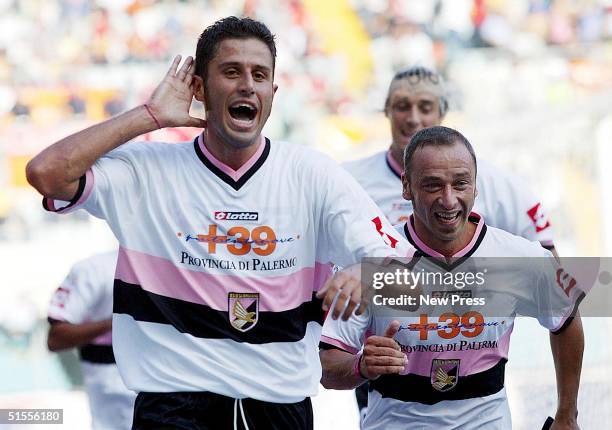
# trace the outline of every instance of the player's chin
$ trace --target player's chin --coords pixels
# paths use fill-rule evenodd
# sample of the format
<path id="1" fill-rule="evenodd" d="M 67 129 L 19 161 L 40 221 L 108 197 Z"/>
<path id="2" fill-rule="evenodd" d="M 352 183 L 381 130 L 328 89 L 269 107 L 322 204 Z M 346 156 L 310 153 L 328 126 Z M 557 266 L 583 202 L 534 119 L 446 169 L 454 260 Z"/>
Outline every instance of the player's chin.
<path id="1" fill-rule="evenodd" d="M 435 229 L 437 233 L 439 239 L 445 241 L 451 241 L 456 239 L 460 234 L 462 227 L 463 223 L 461 223 L 459 219 L 457 221 L 451 224 L 446 222 L 442 223 L 436 221 L 436 227 Z"/>
<path id="2" fill-rule="evenodd" d="M 245 148 L 250 146 L 257 142 L 260 132 L 259 128 L 250 129 L 246 130 L 236 130 L 229 128 L 226 133 L 231 144 L 233 146 L 236 148 Z"/>

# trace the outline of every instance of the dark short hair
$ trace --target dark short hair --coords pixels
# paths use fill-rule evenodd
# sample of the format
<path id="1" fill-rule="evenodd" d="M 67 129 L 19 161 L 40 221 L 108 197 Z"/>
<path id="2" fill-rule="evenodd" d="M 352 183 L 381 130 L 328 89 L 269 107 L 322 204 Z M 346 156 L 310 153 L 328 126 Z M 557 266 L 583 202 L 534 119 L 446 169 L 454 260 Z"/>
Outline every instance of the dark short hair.
<path id="1" fill-rule="evenodd" d="M 273 66 L 274 72 L 276 53 L 275 37 L 270 31 L 265 24 L 247 17 L 240 18 L 235 16 L 230 16 L 221 19 L 206 28 L 199 37 L 196 50 L 195 65 L 194 73 L 204 79 L 206 78 L 209 64 L 216 54 L 220 43 L 224 40 L 229 39 L 243 39 L 254 38 L 262 41 L 269 49 L 272 56 Z"/>
<path id="2" fill-rule="evenodd" d="M 427 146 L 450 146 L 456 143 L 463 144 L 467 149 L 473 159 L 476 175 L 477 169 L 477 164 L 475 152 L 469 141 L 458 131 L 448 127 L 440 126 L 433 126 L 435 127 L 426 128 L 419 131 L 411 138 L 410 142 L 406 147 L 404 151 L 404 174 L 406 178 L 410 179 L 411 163 L 415 153 L 418 149 Z"/>

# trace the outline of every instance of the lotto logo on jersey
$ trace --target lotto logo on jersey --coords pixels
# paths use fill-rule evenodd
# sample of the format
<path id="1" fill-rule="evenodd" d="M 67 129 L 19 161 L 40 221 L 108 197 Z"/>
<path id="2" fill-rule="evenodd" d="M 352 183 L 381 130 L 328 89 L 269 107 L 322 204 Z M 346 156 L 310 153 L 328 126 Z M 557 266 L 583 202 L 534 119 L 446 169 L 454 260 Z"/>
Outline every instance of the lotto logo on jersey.
<path id="1" fill-rule="evenodd" d="M 456 386 L 458 381 L 460 360 L 458 359 L 433 359 L 432 362 L 431 372 L 430 374 L 432 387 L 438 391 L 443 392 L 449 391 Z"/>
<path id="2" fill-rule="evenodd" d="M 237 220 L 258 221 L 258 212 L 248 212 L 244 211 L 240 212 L 216 211 L 218 212 L 214 212 L 214 220 L 224 220 L 226 221 Z"/>
<path id="3" fill-rule="evenodd" d="M 526 212 L 534 224 L 537 233 L 538 233 L 546 229 L 550 226 L 550 223 L 546 217 L 540 203 L 538 203 Z"/>

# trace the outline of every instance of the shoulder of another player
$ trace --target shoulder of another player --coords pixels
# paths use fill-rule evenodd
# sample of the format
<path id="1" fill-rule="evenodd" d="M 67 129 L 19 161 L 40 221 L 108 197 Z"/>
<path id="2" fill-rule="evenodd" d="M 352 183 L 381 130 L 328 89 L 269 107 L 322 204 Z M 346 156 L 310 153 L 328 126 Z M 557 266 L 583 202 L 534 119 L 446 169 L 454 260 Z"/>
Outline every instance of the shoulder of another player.
<path id="1" fill-rule="evenodd" d="M 384 165 L 385 161 L 386 151 L 383 151 L 361 158 L 346 161 L 341 164 L 343 168 L 352 173 L 355 172 L 361 173 L 365 170 L 375 168 L 380 165 Z"/>
<path id="2" fill-rule="evenodd" d="M 484 240 L 491 242 L 491 249 L 495 249 L 498 256 L 519 257 L 552 257 L 552 254 L 537 241 L 532 241 L 521 236 L 516 235 L 501 229 L 487 225 L 487 232 Z"/>
<path id="3" fill-rule="evenodd" d="M 477 183 L 480 187 L 493 188 L 497 193 L 502 192 L 504 188 L 508 191 L 519 195 L 527 193 L 530 197 L 532 193 L 531 188 L 523 177 L 504 168 L 493 164 L 488 161 L 481 158 L 477 158 Z M 496 198 L 500 199 L 502 196 L 497 195 Z M 495 196 L 494 193 L 491 197 Z"/>

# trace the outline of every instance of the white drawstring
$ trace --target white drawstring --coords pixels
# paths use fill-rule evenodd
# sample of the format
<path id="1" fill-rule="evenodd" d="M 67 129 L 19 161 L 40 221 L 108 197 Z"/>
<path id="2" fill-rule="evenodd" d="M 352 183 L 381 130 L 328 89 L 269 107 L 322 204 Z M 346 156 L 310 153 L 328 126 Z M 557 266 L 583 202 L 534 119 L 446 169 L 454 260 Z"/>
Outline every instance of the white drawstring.
<path id="1" fill-rule="evenodd" d="M 245 428 L 245 430 L 249 430 L 249 428 L 246 420 L 242 403 L 242 399 L 235 399 L 234 406 L 234 430 L 238 430 L 237 421 L 237 407 L 239 404 L 243 424 Z"/>
<path id="2" fill-rule="evenodd" d="M 234 430 L 238 430 L 237 423 L 237 405 L 238 399 L 235 399 L 234 406 Z"/>
<path id="3" fill-rule="evenodd" d="M 243 400 L 239 399 L 239 404 L 242 418 L 244 426 L 245 426 L 245 430 L 249 430 L 248 424 L 247 424 L 244 412 L 242 401 Z"/>

